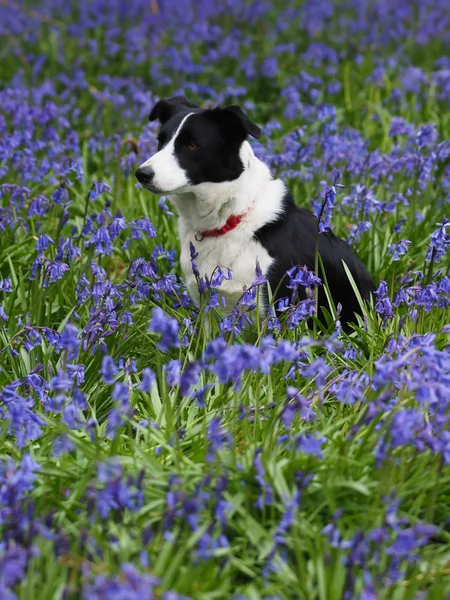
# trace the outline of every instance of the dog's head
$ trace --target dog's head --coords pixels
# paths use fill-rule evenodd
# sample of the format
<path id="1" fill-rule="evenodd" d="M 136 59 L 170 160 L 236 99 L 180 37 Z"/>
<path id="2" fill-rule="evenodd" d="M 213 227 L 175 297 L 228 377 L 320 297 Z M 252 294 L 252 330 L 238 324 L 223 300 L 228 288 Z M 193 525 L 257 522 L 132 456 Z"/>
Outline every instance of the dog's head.
<path id="1" fill-rule="evenodd" d="M 139 166 L 136 172 L 137 179 L 145 188 L 156 194 L 169 194 L 187 192 L 203 182 L 216 183 L 235 180 L 242 174 L 244 167 L 240 155 L 242 145 L 249 135 L 259 139 L 261 132 L 260 128 L 251 121 L 239 106 L 218 107 L 213 109 L 203 109 L 181 96 L 158 101 L 149 115 L 150 122 L 158 119 L 161 125 L 158 135 L 158 152 Z"/>

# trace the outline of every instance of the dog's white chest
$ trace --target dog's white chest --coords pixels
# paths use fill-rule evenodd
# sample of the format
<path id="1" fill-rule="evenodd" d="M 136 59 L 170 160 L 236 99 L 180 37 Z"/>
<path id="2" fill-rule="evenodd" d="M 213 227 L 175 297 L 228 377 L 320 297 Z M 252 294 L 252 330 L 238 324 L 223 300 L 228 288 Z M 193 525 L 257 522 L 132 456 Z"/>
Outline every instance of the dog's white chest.
<path id="1" fill-rule="evenodd" d="M 196 303 L 199 304 L 200 300 L 197 281 L 192 270 L 190 251 L 190 241 L 194 244 L 198 256 L 195 260 L 201 277 L 211 278 L 218 267 L 231 270 L 232 279 L 223 281 L 217 292 L 226 299 L 226 306 L 223 310 L 227 312 L 231 310 L 241 297 L 244 289 L 250 287 L 256 278 L 256 264 L 258 263 L 263 273 L 266 274 L 273 260 L 263 246 L 256 240 L 250 237 L 244 232 L 236 230 L 221 236 L 209 238 L 204 238 L 201 242 L 196 241 L 193 232 L 180 233 L 181 243 L 181 264 L 184 276 L 189 292 Z"/>

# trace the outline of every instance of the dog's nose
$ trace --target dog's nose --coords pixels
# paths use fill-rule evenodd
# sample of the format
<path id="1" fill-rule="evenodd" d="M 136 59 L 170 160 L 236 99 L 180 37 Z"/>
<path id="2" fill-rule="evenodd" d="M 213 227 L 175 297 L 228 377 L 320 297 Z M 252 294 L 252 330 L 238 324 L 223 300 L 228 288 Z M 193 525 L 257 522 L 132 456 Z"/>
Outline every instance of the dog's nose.
<path id="1" fill-rule="evenodd" d="M 148 166 L 144 167 L 140 167 L 136 170 L 135 175 L 138 181 L 143 185 L 145 185 L 150 184 L 153 179 L 155 174 L 152 168 Z"/>

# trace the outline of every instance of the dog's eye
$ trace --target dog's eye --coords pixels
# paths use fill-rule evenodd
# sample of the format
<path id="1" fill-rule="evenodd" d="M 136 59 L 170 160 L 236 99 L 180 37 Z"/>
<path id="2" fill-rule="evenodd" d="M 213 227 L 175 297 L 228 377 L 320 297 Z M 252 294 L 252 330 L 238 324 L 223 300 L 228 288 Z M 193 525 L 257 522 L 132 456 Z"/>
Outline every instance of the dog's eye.
<path id="1" fill-rule="evenodd" d="M 186 145 L 186 147 L 187 149 L 192 151 L 197 149 L 198 147 L 198 146 L 195 142 L 191 142 Z"/>

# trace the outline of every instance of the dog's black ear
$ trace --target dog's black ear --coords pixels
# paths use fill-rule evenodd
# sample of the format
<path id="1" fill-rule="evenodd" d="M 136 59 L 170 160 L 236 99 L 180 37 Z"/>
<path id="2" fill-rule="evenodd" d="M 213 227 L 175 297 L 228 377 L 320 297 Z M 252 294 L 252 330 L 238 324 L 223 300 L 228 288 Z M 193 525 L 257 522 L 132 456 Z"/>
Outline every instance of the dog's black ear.
<path id="1" fill-rule="evenodd" d="M 214 118 L 223 123 L 228 135 L 234 134 L 239 136 L 243 136 L 243 140 L 249 135 L 257 139 L 261 137 L 261 129 L 254 123 L 253 123 L 240 107 L 236 105 L 230 105 L 232 106 L 218 107 L 212 111 Z"/>
<path id="2" fill-rule="evenodd" d="M 199 109 L 200 107 L 193 103 L 183 96 L 177 96 L 158 101 L 152 109 L 149 116 L 149 121 L 159 120 L 161 124 L 165 123 L 174 115 L 186 109 Z"/>

